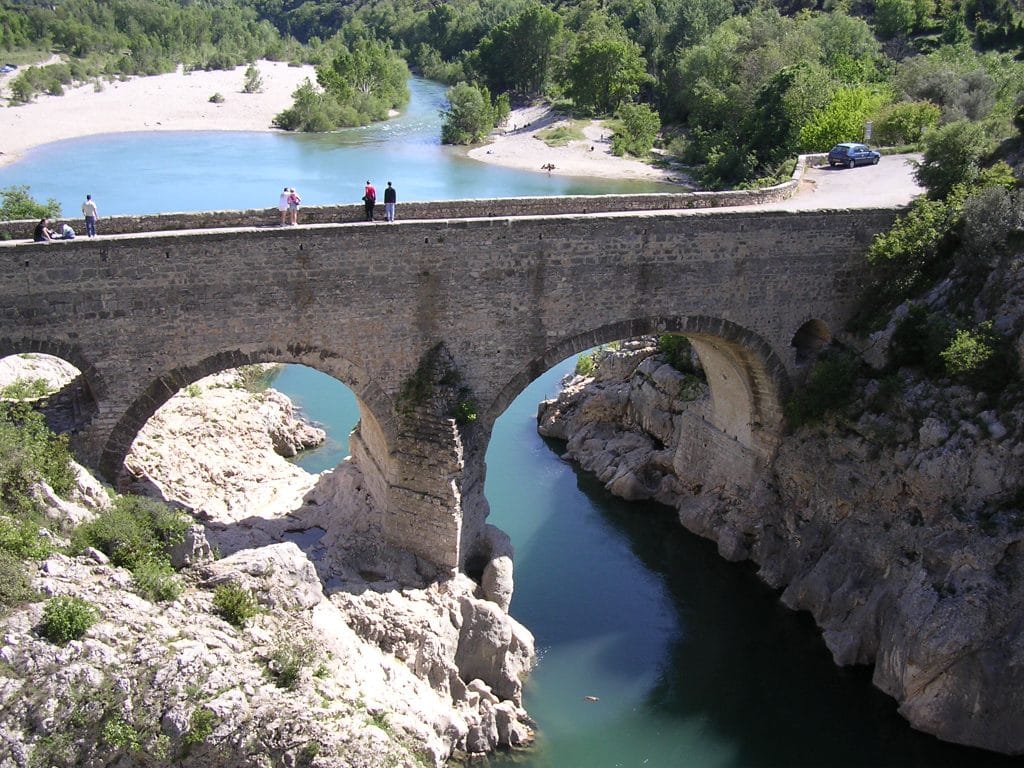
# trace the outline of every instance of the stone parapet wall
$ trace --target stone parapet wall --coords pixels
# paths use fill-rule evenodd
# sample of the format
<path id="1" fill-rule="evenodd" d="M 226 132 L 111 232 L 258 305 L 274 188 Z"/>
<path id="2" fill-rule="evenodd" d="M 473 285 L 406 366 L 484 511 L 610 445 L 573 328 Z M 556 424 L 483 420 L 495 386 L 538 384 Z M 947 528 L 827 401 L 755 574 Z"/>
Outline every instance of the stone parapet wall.
<path id="1" fill-rule="evenodd" d="M 694 192 L 582 196 L 536 197 L 420 202 L 399 202 L 398 217 L 402 220 L 422 220 L 577 214 L 714 208 L 732 206 L 750 206 L 787 199 L 794 194 L 802 168 L 799 164 L 794 178 L 776 186 L 757 189 L 716 192 Z M 280 227 L 278 208 L 129 216 L 103 217 L 97 225 L 100 236 L 154 232 L 248 227 Z M 300 224 L 352 223 L 364 221 L 364 207 L 360 204 L 303 207 L 300 212 Z M 11 239 L 31 239 L 37 220 L 0 222 L 0 238 L 6 232 Z M 384 206 L 378 205 L 377 219 L 382 219 Z M 64 219 L 75 222 L 81 218 L 77 216 Z"/>

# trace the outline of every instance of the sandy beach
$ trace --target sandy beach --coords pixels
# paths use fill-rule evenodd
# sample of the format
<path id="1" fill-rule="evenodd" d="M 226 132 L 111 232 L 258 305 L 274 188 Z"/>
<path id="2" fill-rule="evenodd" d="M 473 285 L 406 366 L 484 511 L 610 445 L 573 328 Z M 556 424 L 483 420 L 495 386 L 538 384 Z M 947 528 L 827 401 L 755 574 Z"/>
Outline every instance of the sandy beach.
<path id="1" fill-rule="evenodd" d="M 315 83 L 315 72 L 312 66 L 292 67 L 283 62 L 257 61 L 263 84 L 262 92 L 243 93 L 245 66 L 231 70 L 178 72 L 161 75 L 83 84 L 66 90 L 63 96 L 39 95 L 31 104 L 9 105 L 9 83 L 18 73 L 0 75 L 0 102 L 8 105 L 0 109 L 0 165 L 15 162 L 26 150 L 56 141 L 90 135 L 142 131 L 216 130 L 254 131 L 273 130 L 272 117 L 292 104 L 292 94 L 307 77 Z M 686 183 L 685 177 L 636 160 L 617 157 L 611 153 L 610 131 L 596 120 L 584 127 L 585 140 L 551 148 L 536 136 L 538 131 L 566 122 L 546 106 L 531 106 L 514 110 L 505 124 L 490 135 L 488 144 L 471 149 L 467 154 L 475 160 L 544 173 L 542 166 L 553 166 L 552 174 Z M 216 93 L 223 95 L 223 103 L 212 103 L 209 98 Z"/>
<path id="2" fill-rule="evenodd" d="M 544 170 L 544 166 L 553 166 L 549 173 L 561 175 L 644 180 L 684 184 L 688 182 L 684 174 L 655 167 L 635 159 L 616 157 L 611 150 L 611 131 L 598 120 L 593 120 L 583 127 L 584 140 L 571 141 L 565 146 L 551 147 L 538 137 L 538 131 L 563 125 L 568 125 L 570 121 L 553 112 L 546 106 L 532 106 L 514 110 L 505 123 L 489 137 L 489 144 L 471 149 L 468 153 L 470 158 L 522 170 Z"/>
<path id="3" fill-rule="evenodd" d="M 61 96 L 39 95 L 33 103 L 0 108 L 0 165 L 14 162 L 28 149 L 55 141 L 90 135 L 140 131 L 221 130 L 272 130 L 272 117 L 292 104 L 291 95 L 307 77 L 316 82 L 313 66 L 291 67 L 283 62 L 259 61 L 257 65 L 263 81 L 263 90 L 257 93 L 242 92 L 246 66 L 230 70 L 182 72 L 180 67 L 175 73 L 110 82 L 104 80 L 98 92 L 92 82 L 69 89 Z M 8 82 L 17 72 L 0 78 L 0 97 L 9 96 Z M 222 103 L 211 103 L 209 97 L 218 92 L 225 98 Z"/>

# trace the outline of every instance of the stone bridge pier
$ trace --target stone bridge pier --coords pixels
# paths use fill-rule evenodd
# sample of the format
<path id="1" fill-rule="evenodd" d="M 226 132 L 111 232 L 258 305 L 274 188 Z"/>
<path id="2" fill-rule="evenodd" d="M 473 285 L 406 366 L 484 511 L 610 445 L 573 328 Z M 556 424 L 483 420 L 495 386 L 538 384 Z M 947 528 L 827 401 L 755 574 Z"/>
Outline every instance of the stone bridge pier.
<path id="1" fill-rule="evenodd" d="M 350 443 L 388 543 L 409 551 L 443 571 L 466 568 L 485 553 L 484 455 L 494 422 L 528 383 L 562 360 L 600 344 L 648 333 L 680 333 L 691 339 L 708 375 L 712 400 L 706 412 L 692 416 L 687 444 L 676 460 L 696 482 L 748 484 L 771 463 L 782 426 L 781 404 L 791 382 L 849 316 L 868 275 L 863 253 L 872 236 L 891 225 L 894 210 L 793 212 L 662 211 L 402 221 L 392 225 L 324 224 L 286 228 L 241 227 L 117 236 L 48 245 L 0 242 L 0 355 L 28 352 L 54 353 L 78 366 L 95 404 L 90 421 L 76 437 L 82 459 L 116 479 L 135 436 L 156 409 L 182 388 L 210 373 L 255 362 L 301 363 L 333 376 L 354 390 L 362 417 Z"/>

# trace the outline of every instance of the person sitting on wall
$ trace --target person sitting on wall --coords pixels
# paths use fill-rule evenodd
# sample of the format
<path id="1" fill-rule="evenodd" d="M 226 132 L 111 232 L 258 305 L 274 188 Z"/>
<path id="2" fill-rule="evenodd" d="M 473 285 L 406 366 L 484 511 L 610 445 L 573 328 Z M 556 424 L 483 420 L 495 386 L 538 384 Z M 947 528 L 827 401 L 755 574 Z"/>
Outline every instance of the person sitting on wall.
<path id="1" fill-rule="evenodd" d="M 76 234 L 74 230 L 68 222 L 64 222 L 61 227 L 61 233 L 60 238 L 64 240 L 70 240 L 75 239 Z"/>
<path id="2" fill-rule="evenodd" d="M 44 217 L 36 226 L 34 231 L 33 238 L 33 242 L 48 242 L 54 239 L 54 233 L 49 229 L 50 220 Z"/>

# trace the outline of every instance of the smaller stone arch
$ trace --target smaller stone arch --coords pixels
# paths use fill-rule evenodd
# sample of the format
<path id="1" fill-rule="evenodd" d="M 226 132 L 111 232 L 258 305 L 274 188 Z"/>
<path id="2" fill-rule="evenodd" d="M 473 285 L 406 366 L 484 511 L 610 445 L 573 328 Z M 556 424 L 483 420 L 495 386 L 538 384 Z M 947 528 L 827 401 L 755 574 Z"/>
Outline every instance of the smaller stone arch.
<path id="1" fill-rule="evenodd" d="M 827 324 L 820 320 L 812 318 L 803 323 L 793 336 L 791 343 L 795 356 L 794 361 L 797 367 L 804 367 L 816 360 L 821 351 L 831 343 L 833 336 Z"/>
<path id="2" fill-rule="evenodd" d="M 376 384 L 360 366 L 333 352 L 303 345 L 291 345 L 285 348 L 260 348 L 247 351 L 239 350 L 223 351 L 168 371 L 151 380 L 125 410 L 105 440 L 99 462 L 99 470 L 107 478 L 116 479 L 122 471 L 125 459 L 138 433 L 153 414 L 174 395 L 196 381 L 220 371 L 252 364 L 279 362 L 303 364 L 334 377 L 352 389 L 359 404 L 361 421 L 369 421 L 375 447 L 383 451 L 394 440 L 397 430 L 392 399 Z"/>
<path id="3" fill-rule="evenodd" d="M 93 364 L 77 345 L 45 339 L 26 338 L 14 339 L 0 336 L 0 358 L 27 353 L 44 354 L 63 359 L 78 368 L 90 395 L 95 399 L 102 397 L 105 392 L 104 382 Z"/>
<path id="4" fill-rule="evenodd" d="M 76 345 L 28 338 L 17 340 L 0 337 L 0 359 L 11 355 L 40 354 L 58 358 L 78 368 L 79 374 L 59 391 L 46 396 L 35 406 L 44 416 L 49 427 L 57 432 L 76 434 L 87 426 L 99 407 L 96 393 L 104 390 L 102 379 L 92 364 Z"/>

